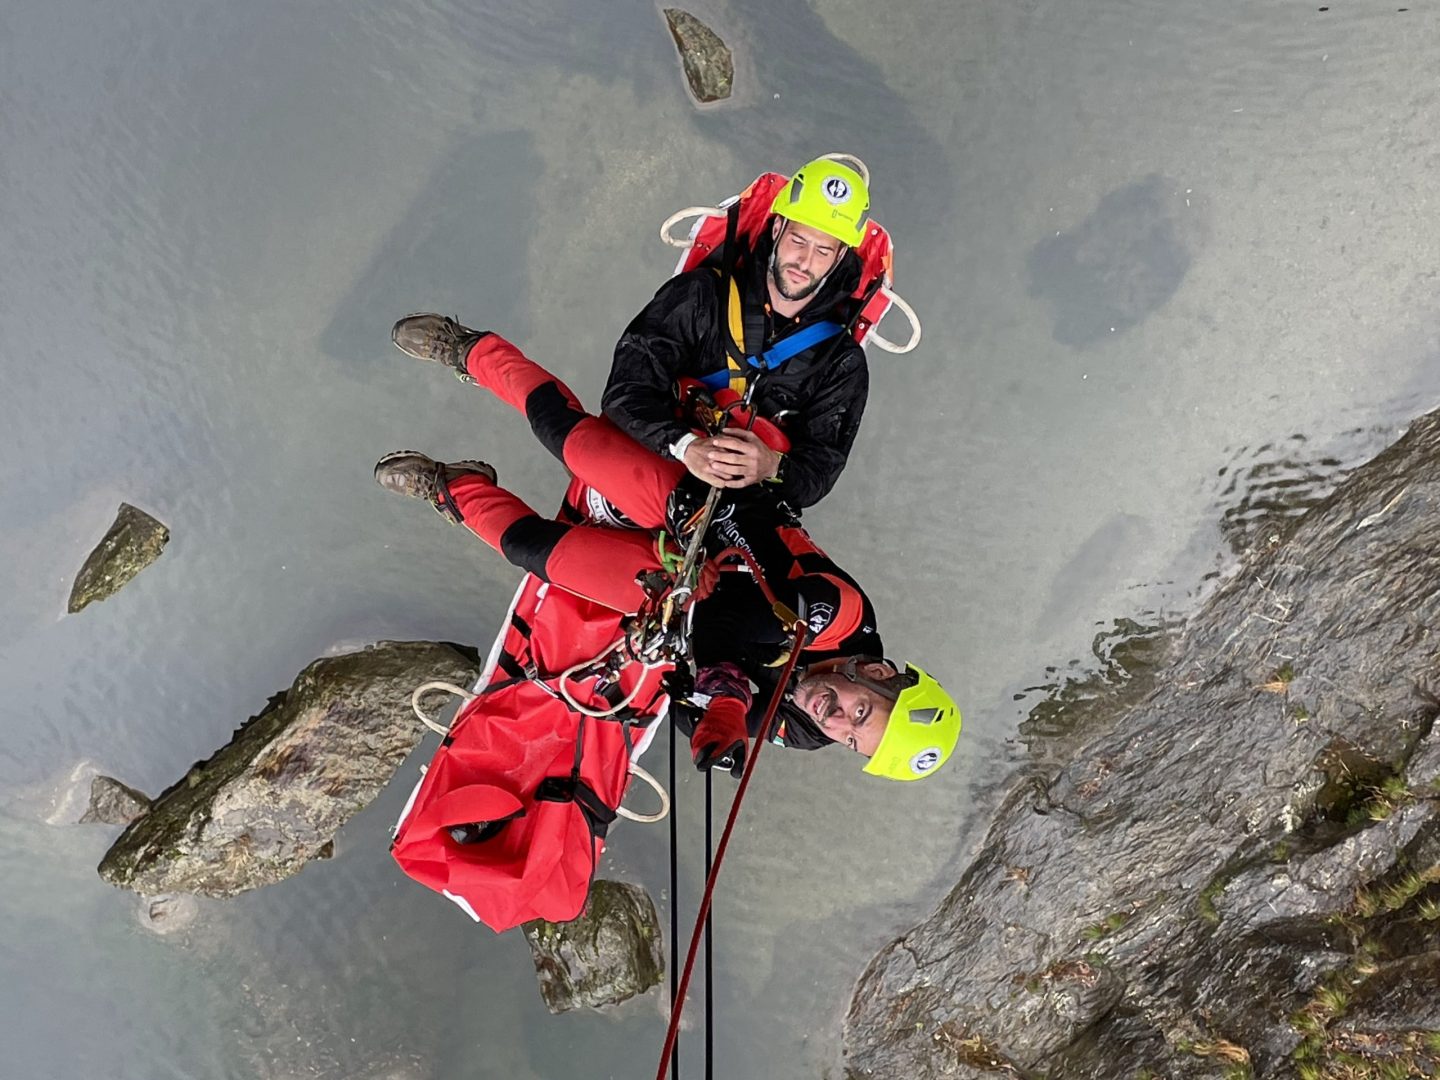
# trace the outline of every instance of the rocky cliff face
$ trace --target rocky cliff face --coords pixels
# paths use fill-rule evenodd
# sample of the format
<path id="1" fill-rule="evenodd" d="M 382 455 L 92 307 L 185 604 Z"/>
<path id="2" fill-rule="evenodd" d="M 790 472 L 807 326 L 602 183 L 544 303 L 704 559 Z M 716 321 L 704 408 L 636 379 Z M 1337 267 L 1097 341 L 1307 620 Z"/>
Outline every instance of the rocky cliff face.
<path id="1" fill-rule="evenodd" d="M 1005 798 L 980 854 L 934 915 L 875 957 L 857 986 L 845 1026 L 846 1076 L 922 1079 L 999 1073 L 1032 1078 L 1435 1076 L 1440 1062 L 1440 732 L 1433 732 L 1440 687 L 1440 412 L 1421 418 L 1396 445 L 1360 469 L 1215 593 L 1185 627 L 1149 692 L 1057 773 L 1030 777 Z"/>

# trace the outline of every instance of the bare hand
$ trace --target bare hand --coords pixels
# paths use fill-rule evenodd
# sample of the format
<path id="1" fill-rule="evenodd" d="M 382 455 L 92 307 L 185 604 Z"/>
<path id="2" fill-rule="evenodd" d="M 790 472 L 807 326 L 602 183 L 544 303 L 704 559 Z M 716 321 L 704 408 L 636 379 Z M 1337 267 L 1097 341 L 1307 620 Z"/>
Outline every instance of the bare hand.
<path id="1" fill-rule="evenodd" d="M 781 457 L 779 453 L 771 449 L 752 431 L 735 428 L 712 437 L 698 439 L 685 448 L 684 463 L 691 473 L 712 486 L 724 488 L 741 488 L 753 485 L 776 475 Z"/>

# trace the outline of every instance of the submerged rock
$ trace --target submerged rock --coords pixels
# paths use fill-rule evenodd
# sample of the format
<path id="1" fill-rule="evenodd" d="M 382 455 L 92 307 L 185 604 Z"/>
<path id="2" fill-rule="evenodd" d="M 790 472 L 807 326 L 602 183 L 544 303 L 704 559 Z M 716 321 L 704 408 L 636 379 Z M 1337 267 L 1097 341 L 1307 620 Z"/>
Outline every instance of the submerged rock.
<path id="1" fill-rule="evenodd" d="M 141 897 L 137 917 L 142 927 L 157 935 L 166 936 L 188 929 L 195 923 L 199 912 L 199 903 L 194 896 L 185 894 L 166 894 L 152 897 Z"/>
<path id="2" fill-rule="evenodd" d="M 1440 416 L 1420 418 L 1396 445 L 1357 470 L 1210 597 L 1188 622 L 1145 693 L 1052 772 L 1027 780 L 1004 800 L 977 858 L 935 914 L 875 957 L 857 985 L 845 1025 L 846 1077 L 980 1077 L 988 1073 L 1081 1080 L 1133 1076 L 1435 1075 L 1440 1068 L 1440 973 L 1440 794 L 1433 785 L 1440 756 L 1440 543 Z"/>
<path id="3" fill-rule="evenodd" d="M 91 553 L 75 578 L 68 604 L 69 613 L 77 613 L 91 603 L 106 599 L 118 591 L 159 557 L 169 540 L 169 530 L 164 524 L 128 503 L 122 503 L 115 521 L 105 536 Z"/>
<path id="4" fill-rule="evenodd" d="M 530 946 L 543 999 L 552 1014 L 579 1008 L 617 1004 L 657 986 L 665 973 L 658 916 L 652 900 L 642 887 L 619 882 L 599 880 L 594 881 L 585 910 L 579 918 L 565 924 L 536 920 L 524 924 L 523 931 Z"/>
<path id="5" fill-rule="evenodd" d="M 285 879 L 313 858 L 324 857 L 337 830 L 380 792 L 421 738 L 424 730 L 411 712 L 410 695 L 415 686 L 432 678 L 467 686 L 477 676 L 477 662 L 446 643 L 384 642 L 356 653 L 314 661 L 258 715 L 245 722 L 226 747 L 194 767 L 123 832 L 103 858 L 98 870 L 105 880 L 148 896 L 178 892 L 224 897 Z"/>
<path id="6" fill-rule="evenodd" d="M 732 91 L 734 72 L 733 59 L 730 51 L 721 38 L 696 17 L 681 9 L 665 8 L 663 13 L 680 54 L 684 71 L 692 93 L 700 103 L 709 103 L 728 98 Z"/>
<path id="7" fill-rule="evenodd" d="M 89 806 L 79 820 L 80 824 L 99 823 L 117 825 L 128 825 L 146 812 L 150 806 L 150 799 L 142 793 L 110 777 L 101 775 L 94 778 L 91 784 Z"/>

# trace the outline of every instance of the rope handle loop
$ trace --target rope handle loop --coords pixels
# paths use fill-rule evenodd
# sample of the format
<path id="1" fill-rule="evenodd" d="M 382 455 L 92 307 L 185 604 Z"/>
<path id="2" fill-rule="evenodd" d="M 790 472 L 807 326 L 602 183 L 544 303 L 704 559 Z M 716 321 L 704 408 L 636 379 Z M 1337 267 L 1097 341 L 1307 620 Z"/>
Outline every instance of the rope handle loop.
<path id="1" fill-rule="evenodd" d="M 894 307 L 898 308 L 906 317 L 911 327 L 910 339 L 902 345 L 898 345 L 886 338 L 880 333 L 878 325 L 872 327 L 866 339 L 885 351 L 894 354 L 903 354 L 908 353 L 918 346 L 922 336 L 922 329 L 918 317 L 911 306 L 897 293 L 887 287 L 883 287 L 880 291 Z"/>
<path id="2" fill-rule="evenodd" d="M 852 166 L 861 177 L 867 187 L 870 187 L 870 174 L 867 165 L 857 155 L 841 152 L 833 152 L 820 155 L 819 160 L 833 160 L 839 163 Z"/>
<path id="3" fill-rule="evenodd" d="M 661 808 L 656 813 L 644 814 L 633 811 L 622 805 L 616 807 L 617 816 L 639 823 L 655 823 L 663 820 L 669 815 L 671 804 L 669 793 L 648 771 L 632 761 L 629 768 L 630 774 L 651 787 L 660 796 Z"/>
<path id="4" fill-rule="evenodd" d="M 627 639 L 623 636 L 614 641 L 595 657 L 575 664 L 565 670 L 555 681 L 558 692 L 568 706 L 582 715 L 599 719 L 606 719 L 619 713 L 629 706 L 639 694 L 650 670 L 657 665 L 642 662 L 643 672 L 630 691 L 621 701 L 605 708 L 598 709 L 582 704 L 569 689 L 568 683 L 579 671 L 597 664 L 622 647 Z"/>
<path id="5" fill-rule="evenodd" d="M 412 709 L 419 720 L 429 729 L 444 737 L 449 736 L 449 727 L 431 718 L 422 708 L 420 702 L 423 696 L 428 692 L 437 691 L 448 693 L 460 698 L 463 704 L 467 704 L 476 697 L 475 693 L 444 681 L 432 681 L 421 684 L 413 691 L 411 698 Z"/>
<path id="6" fill-rule="evenodd" d="M 671 228 L 684 220 L 706 216 L 723 216 L 724 211 L 717 207 L 691 206 L 678 211 L 668 217 L 661 225 L 659 234 L 662 241 L 670 246 L 681 249 L 689 248 L 696 227 L 691 227 L 689 234 L 683 240 L 670 235 Z"/>

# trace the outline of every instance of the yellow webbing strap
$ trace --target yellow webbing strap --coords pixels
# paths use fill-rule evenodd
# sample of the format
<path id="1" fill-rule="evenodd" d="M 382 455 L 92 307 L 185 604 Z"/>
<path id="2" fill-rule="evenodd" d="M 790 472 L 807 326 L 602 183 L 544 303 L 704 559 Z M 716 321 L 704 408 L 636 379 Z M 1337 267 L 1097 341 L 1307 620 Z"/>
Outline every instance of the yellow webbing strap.
<path id="1" fill-rule="evenodd" d="M 735 279 L 732 275 L 729 280 L 729 301 L 728 305 L 729 331 L 737 350 L 743 354 L 744 350 L 744 332 L 740 291 Z M 743 396 L 746 390 L 746 374 L 737 361 L 732 351 L 727 350 L 727 365 L 730 373 L 729 384 L 731 390 Z"/>

